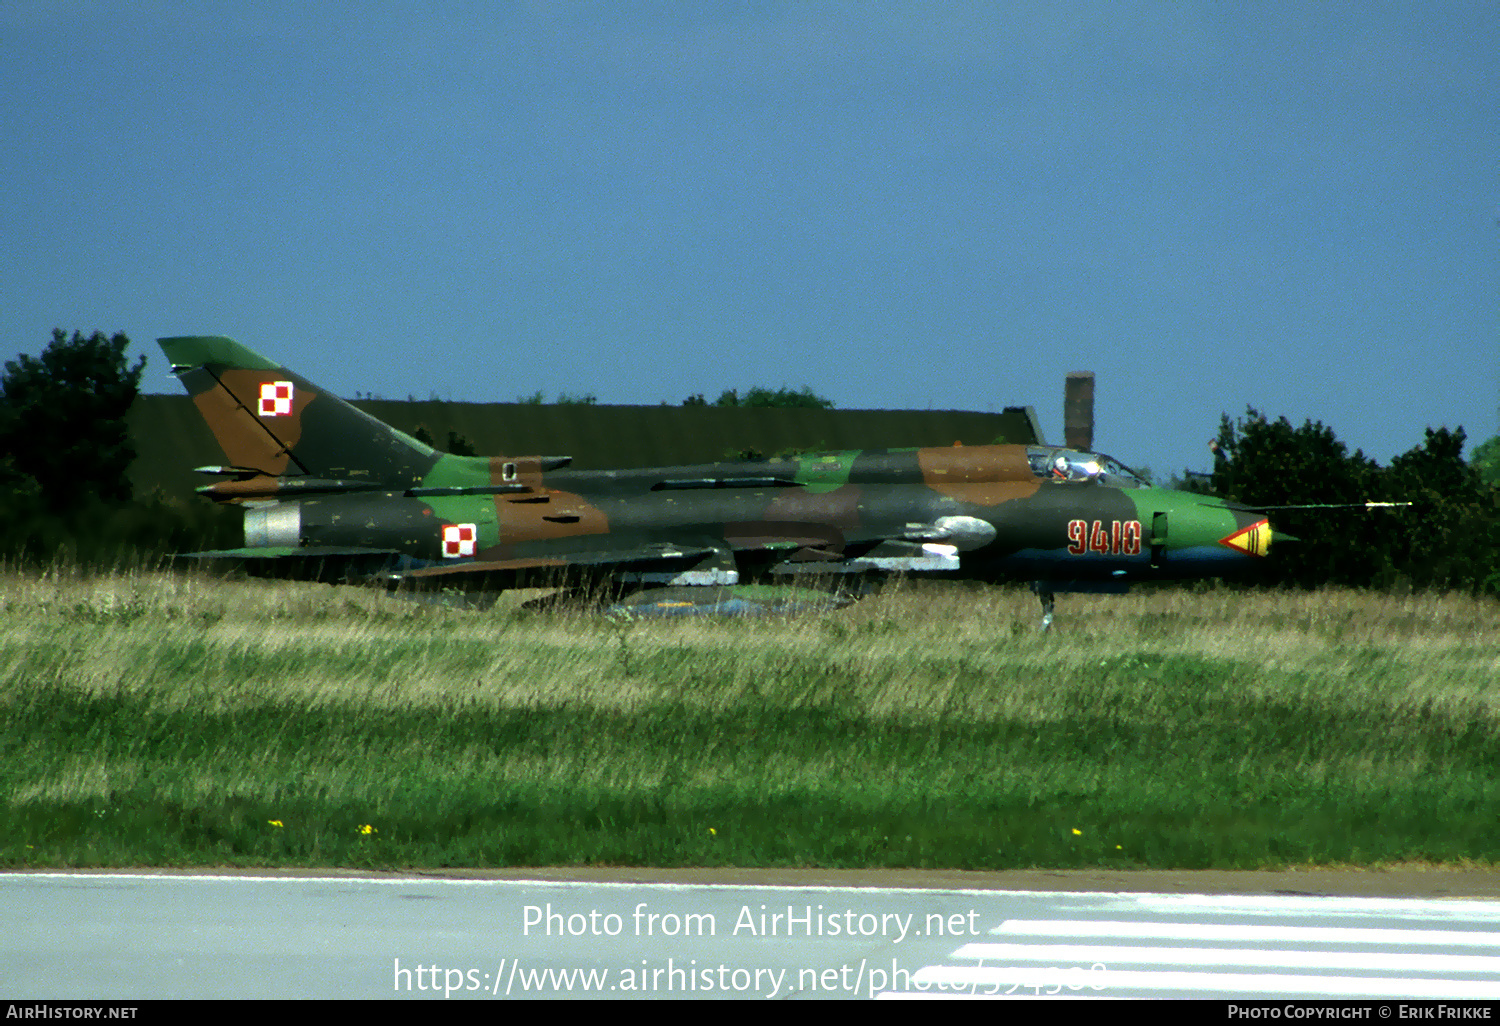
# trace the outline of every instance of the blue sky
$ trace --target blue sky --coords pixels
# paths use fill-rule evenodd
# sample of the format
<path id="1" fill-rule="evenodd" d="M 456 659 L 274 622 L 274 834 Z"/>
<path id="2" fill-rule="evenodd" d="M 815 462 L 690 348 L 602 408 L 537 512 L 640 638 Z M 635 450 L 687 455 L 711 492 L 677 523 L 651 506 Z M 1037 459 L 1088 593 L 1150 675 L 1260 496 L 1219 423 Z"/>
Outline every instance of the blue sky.
<path id="1" fill-rule="evenodd" d="M 1317 419 L 1381 462 L 1421 441 L 1424 426 L 1464 426 L 1476 442 L 1497 433 L 1500 360 L 1500 12 L 1494 4 L 1111 2 L 1070 4 L 858 3 L 295 3 L 0 0 L 1 67 L 0 358 L 43 349 L 53 328 L 126 332 L 149 357 L 147 391 L 175 391 L 153 339 L 170 334 L 227 334 L 337 392 L 504 402 L 535 391 L 597 394 L 603 403 L 655 403 L 733 387 L 807 385 L 845 408 L 1036 408 L 1051 439 L 1060 440 L 1064 373 L 1091 368 L 1098 376 L 1096 447 L 1164 475 L 1210 464 L 1205 445 L 1224 411 Z"/>

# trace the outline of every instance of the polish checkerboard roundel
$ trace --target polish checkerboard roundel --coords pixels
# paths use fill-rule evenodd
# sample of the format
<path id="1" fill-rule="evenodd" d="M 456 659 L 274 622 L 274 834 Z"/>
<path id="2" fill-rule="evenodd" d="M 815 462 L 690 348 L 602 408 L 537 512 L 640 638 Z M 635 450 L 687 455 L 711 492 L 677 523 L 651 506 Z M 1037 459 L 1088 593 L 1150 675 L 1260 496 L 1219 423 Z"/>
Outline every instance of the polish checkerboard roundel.
<path id="1" fill-rule="evenodd" d="M 261 383 L 260 390 L 259 415 L 263 417 L 289 416 L 292 414 L 294 390 L 293 382 L 287 381 Z"/>
<path id="2" fill-rule="evenodd" d="M 443 526 L 443 555 L 448 558 L 456 558 L 476 555 L 477 526 L 473 524 L 448 524 Z"/>

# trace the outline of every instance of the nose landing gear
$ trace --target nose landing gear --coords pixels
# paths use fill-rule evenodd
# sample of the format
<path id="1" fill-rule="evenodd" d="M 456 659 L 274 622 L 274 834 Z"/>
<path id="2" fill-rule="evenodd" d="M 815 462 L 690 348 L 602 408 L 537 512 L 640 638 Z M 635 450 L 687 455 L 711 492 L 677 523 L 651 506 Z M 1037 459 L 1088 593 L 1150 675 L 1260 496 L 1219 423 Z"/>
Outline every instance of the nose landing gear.
<path id="1" fill-rule="evenodd" d="M 1055 601 L 1055 595 L 1049 583 L 1037 581 L 1032 583 L 1032 589 L 1040 601 L 1042 609 L 1041 631 L 1045 633 L 1049 631 L 1053 621 Z"/>

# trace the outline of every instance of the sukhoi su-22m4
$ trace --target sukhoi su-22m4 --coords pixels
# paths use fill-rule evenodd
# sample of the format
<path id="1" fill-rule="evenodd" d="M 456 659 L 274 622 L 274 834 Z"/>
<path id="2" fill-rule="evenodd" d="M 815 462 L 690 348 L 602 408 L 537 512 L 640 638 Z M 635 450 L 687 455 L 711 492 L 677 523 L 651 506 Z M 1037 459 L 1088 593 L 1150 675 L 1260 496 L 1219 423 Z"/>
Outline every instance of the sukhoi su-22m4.
<path id="1" fill-rule="evenodd" d="M 1114 458 L 1078 449 L 1037 445 L 991 445 L 831 452 L 767 460 L 622 470 L 572 470 L 567 456 L 517 455 L 474 457 L 444 454 L 377 420 L 291 371 L 224 337 L 161 338 L 160 345 L 224 453 L 224 464 L 199 469 L 220 479 L 197 490 L 215 502 L 238 504 L 244 511 L 244 548 L 189 554 L 197 560 L 230 562 L 254 574 L 348 582 L 382 582 L 392 589 L 485 594 L 516 587 L 601 588 L 610 595 L 664 596 L 662 608 L 759 601 L 782 590 L 854 595 L 893 574 L 1032 582 L 1050 624 L 1055 591 L 1123 591 L 1131 582 L 1225 575 L 1268 553 L 1273 531 L 1263 511 L 1197 495 L 1150 487 Z"/>

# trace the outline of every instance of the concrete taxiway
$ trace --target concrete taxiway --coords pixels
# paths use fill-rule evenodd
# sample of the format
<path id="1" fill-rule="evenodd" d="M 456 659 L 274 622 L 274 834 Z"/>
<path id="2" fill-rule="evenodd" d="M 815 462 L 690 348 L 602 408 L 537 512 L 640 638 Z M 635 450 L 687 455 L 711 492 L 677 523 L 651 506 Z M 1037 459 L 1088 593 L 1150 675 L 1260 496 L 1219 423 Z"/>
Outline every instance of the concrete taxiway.
<path id="1" fill-rule="evenodd" d="M 11 999 L 290 998 L 720 997 L 743 998 L 1001 997 L 1500 998 L 1500 906 L 1492 873 L 925 874 L 785 871 L 532 870 L 500 875 L 12 873 L 0 875 L 0 901 L 10 925 L 0 939 L 0 993 Z M 1396 884 L 1423 897 L 1388 897 Z"/>

